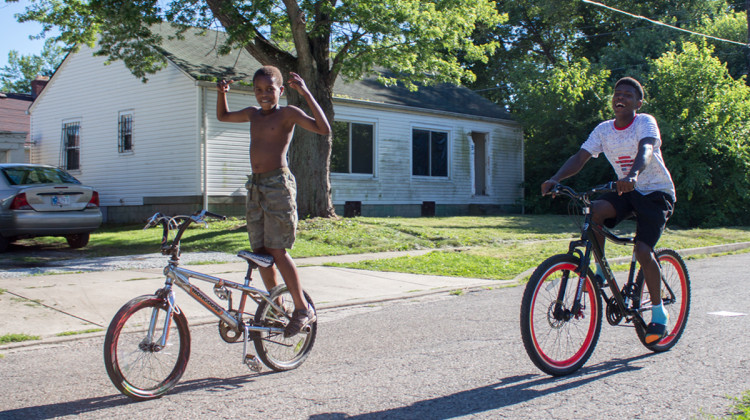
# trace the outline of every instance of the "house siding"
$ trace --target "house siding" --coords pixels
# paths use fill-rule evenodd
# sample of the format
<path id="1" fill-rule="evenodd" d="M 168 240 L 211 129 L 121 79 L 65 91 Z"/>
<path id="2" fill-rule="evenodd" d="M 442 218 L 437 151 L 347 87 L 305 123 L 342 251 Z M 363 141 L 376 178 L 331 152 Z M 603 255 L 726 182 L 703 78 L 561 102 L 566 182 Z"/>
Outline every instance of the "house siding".
<path id="1" fill-rule="evenodd" d="M 487 213 L 485 209 L 517 211 L 523 177 L 522 164 L 522 137 L 518 124 L 512 121 L 486 121 L 454 116 L 437 115 L 424 112 L 394 111 L 381 106 L 358 106 L 334 100 L 335 120 L 374 124 L 375 150 L 374 175 L 331 173 L 332 202 L 341 215 L 347 201 L 362 202 L 363 215 L 393 215 L 420 216 L 422 202 L 431 201 L 436 203 L 436 214 Z M 217 98 L 214 89 L 208 89 L 206 96 L 208 149 L 207 161 L 209 208 L 240 216 L 244 204 L 246 175 L 250 172 L 249 153 L 249 124 L 224 123 L 217 121 L 212 108 Z M 413 127 L 449 132 L 449 177 L 428 177 L 412 176 L 411 148 Z M 471 190 L 471 130 L 488 134 L 488 190 L 486 195 L 474 195 Z M 233 91 L 226 96 L 230 110 L 237 110 L 254 105 L 255 99 L 251 92 Z"/>
<path id="2" fill-rule="evenodd" d="M 360 201 L 363 207 L 380 205 L 401 206 L 405 212 L 418 213 L 420 209 L 413 207 L 427 201 L 435 202 L 436 206 L 458 206 L 479 205 L 514 206 L 520 198 L 522 177 L 522 138 L 518 125 L 512 122 L 493 122 L 473 120 L 468 118 L 437 116 L 433 114 L 416 112 L 396 112 L 372 108 L 358 108 L 340 105 L 336 109 L 336 120 L 376 120 L 376 164 L 374 176 L 342 174 L 331 174 L 333 204 L 339 207 L 350 201 Z M 412 132 L 414 128 L 448 132 L 449 142 L 448 177 L 412 176 Z M 472 183 L 470 133 L 472 131 L 488 133 L 488 184 L 491 188 L 486 195 L 474 195 L 471 188 Z M 368 214 L 363 208 L 363 215 Z"/>
<path id="3" fill-rule="evenodd" d="M 140 83 L 120 61 L 105 66 L 105 58 L 93 56 L 90 48 L 82 47 L 81 51 L 68 56 L 31 109 L 33 121 L 31 137 L 35 144 L 34 161 L 58 166 L 61 161 L 61 128 L 64 121 L 80 121 L 80 170 L 71 172 L 84 183 L 93 186 L 99 191 L 101 206 L 108 207 L 141 205 L 151 197 L 170 197 L 201 196 L 201 189 L 198 90 L 193 81 L 174 65 L 168 65 L 166 69 L 150 76 L 147 83 Z M 133 152 L 118 153 L 118 114 L 126 109 L 133 112 Z"/>
<path id="4" fill-rule="evenodd" d="M 249 146 L 249 123 L 231 123 L 221 122 L 216 119 L 215 107 L 217 94 L 216 89 L 207 89 L 206 100 L 208 149 L 207 150 L 207 160 L 208 194 L 212 197 L 243 197 L 247 194 L 244 186 L 250 171 Z M 254 105 L 256 97 L 250 92 L 234 91 L 227 95 L 228 106 L 231 111 L 236 111 Z"/>

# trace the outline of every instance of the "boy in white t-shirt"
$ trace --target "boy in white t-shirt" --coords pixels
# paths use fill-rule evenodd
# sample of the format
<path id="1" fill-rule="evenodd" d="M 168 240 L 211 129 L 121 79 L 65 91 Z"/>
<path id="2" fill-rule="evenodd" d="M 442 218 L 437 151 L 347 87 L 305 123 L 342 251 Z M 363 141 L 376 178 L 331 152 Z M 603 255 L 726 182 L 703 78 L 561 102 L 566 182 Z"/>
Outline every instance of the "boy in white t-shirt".
<path id="1" fill-rule="evenodd" d="M 670 174 L 664 163 L 660 148 L 661 144 L 660 134 L 655 118 L 649 114 L 636 114 L 643 103 L 643 88 L 637 80 L 627 77 L 617 81 L 612 99 L 615 118 L 601 123 L 594 129 L 579 151 L 568 159 L 555 175 L 540 185 L 543 196 L 562 180 L 577 174 L 591 157 L 595 158 L 603 152 L 617 174 L 617 192 L 603 195 L 591 203 L 592 221 L 612 228 L 632 213 L 636 214 L 636 237 L 635 250 L 636 258 L 642 268 L 653 306 L 651 323 L 649 323 L 645 341 L 650 344 L 660 341 L 667 333 L 668 316 L 662 304 L 660 289 L 660 268 L 654 253 L 654 249 L 674 208 L 675 190 Z M 600 244 L 604 245 L 603 238 L 597 237 Z"/>

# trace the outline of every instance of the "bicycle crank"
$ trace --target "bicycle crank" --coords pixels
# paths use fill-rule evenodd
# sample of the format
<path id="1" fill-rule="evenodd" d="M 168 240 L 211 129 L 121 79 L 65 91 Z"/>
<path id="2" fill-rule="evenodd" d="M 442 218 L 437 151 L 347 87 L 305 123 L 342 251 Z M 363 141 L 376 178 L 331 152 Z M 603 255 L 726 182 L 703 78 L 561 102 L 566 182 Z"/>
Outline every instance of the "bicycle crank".
<path id="1" fill-rule="evenodd" d="M 225 342 L 230 343 L 234 343 L 238 341 L 242 336 L 242 332 L 231 328 L 227 323 L 223 321 L 219 321 L 218 325 L 219 333 L 221 337 Z M 233 317 L 237 318 L 237 311 L 233 310 L 228 311 Z"/>

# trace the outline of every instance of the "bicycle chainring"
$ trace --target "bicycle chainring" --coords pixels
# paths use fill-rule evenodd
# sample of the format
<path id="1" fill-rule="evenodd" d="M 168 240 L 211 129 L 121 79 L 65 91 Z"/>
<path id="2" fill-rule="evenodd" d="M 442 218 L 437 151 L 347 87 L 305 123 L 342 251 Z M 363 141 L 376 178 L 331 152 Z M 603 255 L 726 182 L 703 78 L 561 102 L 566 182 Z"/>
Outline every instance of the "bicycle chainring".
<path id="1" fill-rule="evenodd" d="M 227 323 L 223 321 L 219 321 L 218 325 L 219 333 L 221 337 L 225 342 L 230 343 L 234 343 L 238 341 L 242 336 L 243 332 L 232 329 Z M 237 318 L 237 311 L 232 310 L 228 312 L 234 317 Z"/>
<path id="2" fill-rule="evenodd" d="M 606 310 L 606 316 L 607 320 L 610 325 L 615 326 L 619 324 L 623 320 L 623 315 L 614 297 L 610 297 L 607 301 Z"/>

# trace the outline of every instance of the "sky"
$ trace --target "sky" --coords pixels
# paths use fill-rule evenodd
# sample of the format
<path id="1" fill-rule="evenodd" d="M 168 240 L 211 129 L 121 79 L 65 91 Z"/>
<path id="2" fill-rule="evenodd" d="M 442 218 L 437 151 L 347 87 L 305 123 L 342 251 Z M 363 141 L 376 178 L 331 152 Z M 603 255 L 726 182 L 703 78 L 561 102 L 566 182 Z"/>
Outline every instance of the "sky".
<path id="1" fill-rule="evenodd" d="M 40 55 L 44 44 L 45 39 L 37 40 L 30 40 L 29 35 L 37 35 L 41 32 L 42 26 L 35 22 L 18 23 L 14 17 L 15 14 L 23 12 L 30 2 L 25 0 L 11 3 L 7 3 L 3 0 L 0 0 L 0 68 L 5 67 L 8 63 L 8 55 L 11 50 L 16 50 L 22 55 Z"/>

